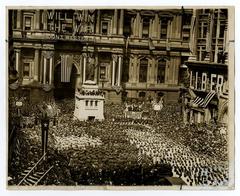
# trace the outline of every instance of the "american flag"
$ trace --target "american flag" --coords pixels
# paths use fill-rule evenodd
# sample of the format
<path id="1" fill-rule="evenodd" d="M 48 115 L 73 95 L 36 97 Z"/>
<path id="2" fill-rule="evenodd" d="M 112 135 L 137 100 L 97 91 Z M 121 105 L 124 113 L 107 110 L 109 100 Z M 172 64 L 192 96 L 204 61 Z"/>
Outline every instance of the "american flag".
<path id="1" fill-rule="evenodd" d="M 137 161 L 139 165 L 142 165 L 142 155 L 140 149 L 138 153 Z"/>
<path id="2" fill-rule="evenodd" d="M 61 82 L 70 82 L 71 72 L 73 63 L 73 59 L 72 56 L 68 55 L 62 55 L 61 58 Z"/>
<path id="3" fill-rule="evenodd" d="M 217 93 L 214 91 L 210 91 L 206 96 L 204 99 L 198 96 L 193 100 L 193 103 L 201 107 L 205 108 L 209 103 L 215 95 Z"/>

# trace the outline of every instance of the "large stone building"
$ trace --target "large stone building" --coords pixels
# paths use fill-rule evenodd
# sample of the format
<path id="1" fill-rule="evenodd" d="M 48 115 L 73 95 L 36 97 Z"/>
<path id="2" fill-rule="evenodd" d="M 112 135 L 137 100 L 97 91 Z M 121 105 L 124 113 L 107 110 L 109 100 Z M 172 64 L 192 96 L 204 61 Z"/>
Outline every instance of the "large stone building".
<path id="1" fill-rule="evenodd" d="M 184 63 L 188 66 L 189 74 L 188 94 L 186 102 L 188 106 L 186 118 L 187 121 L 200 123 L 202 122 L 209 123 L 210 120 L 214 120 L 223 123 L 228 123 L 228 96 L 229 92 L 228 77 L 228 66 L 229 40 L 228 33 L 229 35 L 228 20 L 228 9 L 202 9 L 200 10 L 193 10 L 193 21 L 196 25 L 192 29 L 191 34 L 193 42 L 194 43 L 191 48 L 191 57 Z"/>
<path id="2" fill-rule="evenodd" d="M 117 9 L 69 10 L 25 10 L 9 10 L 9 65 L 18 71 L 19 77 L 18 83 L 12 89 L 20 85 L 32 101 L 50 96 L 57 98 L 74 96 L 75 89 L 82 85 L 87 80 L 94 80 L 105 94 L 105 101 L 110 102 L 119 102 L 123 99 L 156 96 L 163 93 L 166 102 L 174 102 L 178 100 L 180 85 L 179 74 L 181 65 L 196 54 L 199 60 L 203 61 L 208 58 L 216 62 L 220 51 L 224 51 L 220 46 L 223 40 L 219 38 L 212 44 L 216 46 L 208 56 L 204 52 L 209 44 L 206 40 L 206 22 L 196 23 L 196 18 L 201 21 L 200 14 L 196 17 L 197 10 L 187 9 L 136 10 Z M 224 33 L 222 21 L 218 21 L 213 29 L 217 29 L 219 37 L 223 38 Z M 71 68 L 70 74 L 63 68 L 63 64 L 68 64 Z M 196 32 L 201 32 L 201 41 L 195 36 Z M 63 82 L 63 74 L 70 76 Z M 207 39 L 214 40 L 212 36 Z M 207 12 L 204 16 L 208 17 Z"/>

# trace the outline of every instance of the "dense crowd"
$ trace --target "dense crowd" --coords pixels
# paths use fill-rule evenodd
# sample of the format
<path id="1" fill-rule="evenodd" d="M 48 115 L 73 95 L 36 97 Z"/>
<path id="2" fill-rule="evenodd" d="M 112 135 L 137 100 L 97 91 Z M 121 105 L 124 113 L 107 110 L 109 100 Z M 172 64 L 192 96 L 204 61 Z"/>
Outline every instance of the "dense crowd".
<path id="1" fill-rule="evenodd" d="M 188 185 L 225 185 L 228 181 L 227 150 L 227 142 L 226 135 L 220 134 L 222 128 L 215 124 L 206 125 L 202 124 L 196 125 L 183 125 L 178 105 L 174 105 L 164 106 L 162 110 L 156 115 L 152 110 L 150 103 L 144 103 L 141 107 L 148 116 L 144 119 L 129 119 L 124 117 L 125 104 L 106 104 L 104 109 L 105 121 L 101 122 L 82 122 L 73 119 L 74 104 L 73 100 L 59 101 L 56 105 L 50 104 L 60 112 L 56 117 L 56 122 L 50 125 L 50 136 L 49 146 L 63 155 L 68 161 L 75 181 L 81 184 L 134 184 L 134 180 L 125 181 L 132 176 L 139 177 L 139 167 L 138 158 L 140 151 L 143 161 L 144 172 L 158 174 L 154 168 L 165 166 L 165 168 L 172 168 L 168 176 L 172 174 L 177 177 L 181 177 Z M 36 142 L 40 143 L 40 121 L 33 126 L 25 129 L 29 134 Z M 27 112 L 23 115 L 35 116 L 39 116 L 35 110 L 40 111 L 34 107 L 26 107 Z M 154 179 L 149 181 L 141 182 L 145 184 L 149 182 L 153 183 Z M 98 181 L 94 181 L 94 177 L 98 179 Z M 127 171 L 130 175 L 126 176 Z"/>
<path id="2" fill-rule="evenodd" d="M 99 96 L 103 96 L 104 94 L 104 92 L 100 90 L 90 90 L 92 91 L 88 90 L 82 90 L 82 89 L 78 91 L 80 95 L 84 95 Z"/>
<path id="3" fill-rule="evenodd" d="M 128 129 L 126 131 L 129 137 L 128 137 L 131 144 L 135 144 L 141 151 L 145 155 L 152 157 L 154 164 L 158 163 L 169 164 L 173 167 L 173 173 L 175 177 L 180 177 L 189 185 L 227 185 L 228 178 L 227 173 L 227 164 L 219 162 L 211 157 L 194 153 L 191 149 L 187 148 L 168 138 L 164 134 L 156 133 L 152 133 L 145 130 L 141 131 L 134 129 Z"/>

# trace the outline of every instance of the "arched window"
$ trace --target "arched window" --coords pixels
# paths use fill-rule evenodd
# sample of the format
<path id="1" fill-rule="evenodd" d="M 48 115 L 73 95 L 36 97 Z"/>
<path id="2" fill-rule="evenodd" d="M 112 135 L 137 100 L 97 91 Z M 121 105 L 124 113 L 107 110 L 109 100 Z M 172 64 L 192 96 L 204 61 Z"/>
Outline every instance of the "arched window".
<path id="1" fill-rule="evenodd" d="M 141 59 L 140 62 L 139 77 L 139 82 L 147 82 L 147 78 L 148 66 L 148 59 Z"/>
<path id="2" fill-rule="evenodd" d="M 165 81 L 165 74 L 166 64 L 166 60 L 161 59 L 158 61 L 158 65 L 157 78 L 157 83 L 164 83 Z"/>
<path id="3" fill-rule="evenodd" d="M 162 18 L 161 21 L 160 35 L 160 39 L 166 39 L 167 37 L 168 22 L 167 18 Z"/>

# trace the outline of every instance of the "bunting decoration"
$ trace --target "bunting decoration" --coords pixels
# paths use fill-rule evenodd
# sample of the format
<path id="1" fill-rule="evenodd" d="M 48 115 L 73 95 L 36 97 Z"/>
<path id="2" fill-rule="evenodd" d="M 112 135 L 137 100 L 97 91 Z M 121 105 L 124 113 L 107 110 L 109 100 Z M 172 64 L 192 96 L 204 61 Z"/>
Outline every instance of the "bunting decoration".
<path id="1" fill-rule="evenodd" d="M 73 61 L 73 57 L 69 55 L 62 55 L 61 58 L 61 82 L 65 83 L 70 82 L 71 73 L 72 69 Z"/>

